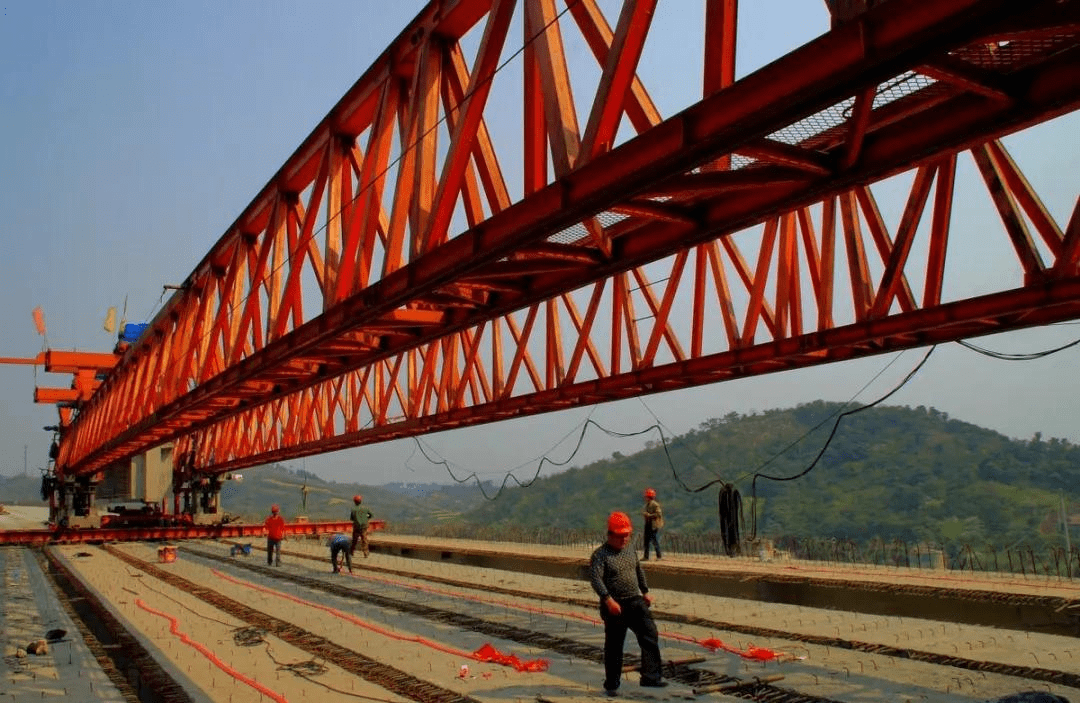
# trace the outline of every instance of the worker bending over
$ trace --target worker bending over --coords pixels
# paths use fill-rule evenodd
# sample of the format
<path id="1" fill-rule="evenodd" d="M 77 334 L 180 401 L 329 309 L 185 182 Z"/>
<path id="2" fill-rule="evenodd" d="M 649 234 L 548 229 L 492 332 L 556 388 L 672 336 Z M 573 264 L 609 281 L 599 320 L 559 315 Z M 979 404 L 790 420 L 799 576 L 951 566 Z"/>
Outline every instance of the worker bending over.
<path id="1" fill-rule="evenodd" d="M 349 537 L 341 533 L 337 533 L 331 537 L 329 542 L 330 550 L 330 557 L 333 569 L 333 573 L 339 573 L 341 564 L 340 557 L 347 567 L 350 574 L 353 573 L 351 561 L 351 545 Z"/>

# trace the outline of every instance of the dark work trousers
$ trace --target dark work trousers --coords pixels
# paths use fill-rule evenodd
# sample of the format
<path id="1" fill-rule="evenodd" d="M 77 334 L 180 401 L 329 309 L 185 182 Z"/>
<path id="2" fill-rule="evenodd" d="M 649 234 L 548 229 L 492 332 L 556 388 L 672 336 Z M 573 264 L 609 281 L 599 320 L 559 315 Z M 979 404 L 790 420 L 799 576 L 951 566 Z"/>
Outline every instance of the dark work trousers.
<path id="1" fill-rule="evenodd" d="M 334 574 L 340 571 L 339 559 L 339 555 L 344 554 L 344 561 L 350 573 L 352 572 L 350 548 L 343 544 L 335 544 L 331 546 L 331 561 Z"/>
<path id="2" fill-rule="evenodd" d="M 281 541 L 267 538 L 267 561 L 268 565 L 274 565 L 276 559 L 277 565 L 280 565 L 280 559 Z"/>
<path id="3" fill-rule="evenodd" d="M 644 532 L 644 559 L 649 559 L 650 545 L 655 548 L 656 559 L 660 559 L 662 556 L 658 540 L 659 530 L 653 529 L 651 521 L 646 521 Z"/>
<path id="4" fill-rule="evenodd" d="M 604 656 L 605 674 L 604 689 L 614 690 L 619 687 L 622 672 L 624 644 L 627 630 L 634 632 L 641 650 L 641 680 L 655 682 L 661 680 L 661 658 L 658 642 L 658 632 L 650 610 L 643 597 L 638 596 L 627 600 L 617 600 L 622 609 L 622 614 L 618 616 L 611 615 L 601 602 L 600 613 L 605 626 Z"/>
<path id="5" fill-rule="evenodd" d="M 364 556 L 367 557 L 369 552 L 368 538 L 367 534 L 370 526 L 359 526 L 353 525 L 352 540 L 350 550 L 350 554 L 354 554 L 358 543 L 359 543 Z"/>

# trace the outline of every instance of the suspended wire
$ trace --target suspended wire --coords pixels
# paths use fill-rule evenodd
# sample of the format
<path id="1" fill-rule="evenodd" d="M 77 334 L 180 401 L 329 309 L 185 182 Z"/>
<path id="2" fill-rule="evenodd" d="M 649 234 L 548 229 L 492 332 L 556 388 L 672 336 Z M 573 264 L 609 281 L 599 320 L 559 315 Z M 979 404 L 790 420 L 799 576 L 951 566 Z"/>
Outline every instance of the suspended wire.
<path id="1" fill-rule="evenodd" d="M 658 435 L 663 453 L 675 481 L 688 493 L 699 493 L 718 483 L 730 485 L 684 442 L 683 447 L 702 464 L 700 465 L 719 477 L 693 489 L 682 479 L 671 456 L 669 443 L 664 431 L 665 425 L 646 403 L 642 397 L 636 397 L 657 422 L 637 432 L 621 433 L 604 427 L 591 419 L 592 411 L 581 425 L 577 442 L 571 454 L 562 461 L 551 460 L 546 454 L 539 458 L 536 470 L 530 479 L 521 482 L 512 471 L 525 466 L 528 461 L 505 473 L 498 489 L 493 495 L 489 495 L 479 477 L 478 472 L 474 471 L 463 477 L 457 477 L 446 459 L 433 459 L 419 438 L 414 435 L 415 449 L 410 459 L 418 450 L 430 464 L 443 467 L 452 480 L 460 484 L 475 481 L 485 499 L 491 501 L 498 498 L 511 480 L 523 489 L 533 485 L 545 465 L 564 466 L 570 463 L 578 454 L 590 425 L 611 437 L 628 438 L 655 431 Z M 827 422 L 838 415 L 900 358 L 898 354 L 854 394 L 849 401 L 838 408 L 835 412 L 761 464 L 755 471 L 759 471 L 770 464 Z M 899 390 L 902 384 L 869 405 L 850 412 L 855 412 L 878 404 Z M 921 367 L 929 356 L 929 352 L 916 369 L 909 374 L 904 383 Z M 560 445 L 574 430 L 562 437 L 554 446 Z M 677 435 L 667 427 L 669 433 L 678 440 Z M 750 471 L 739 478 L 748 477 Z M 436 451 L 429 446 L 431 453 Z"/>
<path id="2" fill-rule="evenodd" d="M 695 489 L 690 488 L 679 475 L 674 463 L 671 459 L 666 440 L 661 429 L 660 435 L 672 474 L 676 482 L 688 493 L 698 493 L 717 483 L 722 483 L 723 479 L 720 474 L 708 466 L 706 461 L 701 457 L 687 444 L 683 443 L 675 432 L 663 425 L 662 421 L 645 402 L 641 396 L 636 396 L 639 401 L 656 421 L 658 428 L 665 428 L 683 447 L 689 453 L 698 460 L 700 466 L 717 476 L 716 480 L 711 481 Z"/>
<path id="3" fill-rule="evenodd" d="M 282 261 L 268 271 L 270 275 L 280 271 L 300 252 L 305 250 L 316 236 L 325 232 L 329 226 L 329 222 L 342 216 L 347 208 L 355 204 L 374 187 L 377 182 L 402 162 L 406 155 L 415 150 L 426 137 L 448 121 L 448 114 L 455 112 L 472 98 L 479 89 L 494 80 L 495 76 L 520 55 L 581 0 L 570 0 L 564 9 L 559 12 L 494 69 L 491 75 L 463 95 L 460 101 L 447 110 L 445 115 L 424 131 L 411 143 L 402 148 L 401 153 L 393 159 L 367 183 L 358 187 L 355 194 L 347 204 L 327 215 L 327 223 L 313 229 L 310 235 L 297 241 L 296 245 Z M 258 287 L 253 286 L 235 305 L 229 300 L 222 301 L 228 308 L 230 312 L 234 312 L 254 296 L 259 294 Z M 204 333 L 201 339 L 206 340 L 213 331 L 212 325 L 210 330 Z M 162 299 L 166 290 L 163 286 Z"/>
<path id="4" fill-rule="evenodd" d="M 769 458 L 755 469 L 740 476 L 735 481 L 739 481 L 764 468 L 788 451 L 841 412 L 844 408 L 848 406 L 872 384 L 902 356 L 898 354 L 893 358 L 855 393 L 851 398 L 830 415 Z M 695 489 L 690 489 L 677 474 L 672 464 L 672 470 L 677 482 L 688 492 L 697 493 L 719 483 L 723 484 L 727 483 L 720 474 L 708 467 L 706 461 L 701 457 L 688 445 L 684 444 L 684 448 L 699 461 L 701 466 L 719 477 Z M 656 419 L 658 424 L 663 423 L 646 403 L 642 397 L 638 395 L 638 399 L 650 414 Z M 678 440 L 678 436 L 668 428 L 669 432 Z"/>
<path id="5" fill-rule="evenodd" d="M 758 478 L 780 481 L 794 480 L 808 473 L 818 462 L 834 436 L 843 417 L 874 407 L 898 391 L 925 363 L 936 346 L 929 350 L 917 367 L 894 389 L 871 404 L 840 414 L 840 410 L 848 405 L 889 367 L 896 359 L 886 366 L 846 403 L 829 416 L 768 459 L 754 471 L 752 509 L 754 516 L 754 531 L 756 535 L 756 482 Z M 697 488 L 690 488 L 680 477 L 672 460 L 661 421 L 638 395 L 639 400 L 656 420 L 656 424 L 638 432 L 624 434 L 609 430 L 589 419 L 583 423 L 575 450 L 567 459 L 559 463 L 546 456 L 540 457 L 534 476 L 523 484 L 512 472 L 527 465 L 523 464 L 506 473 L 495 496 L 488 496 L 475 470 L 462 479 L 456 478 L 447 461 L 432 459 L 415 436 L 416 446 L 430 463 L 444 466 L 453 480 L 461 484 L 474 479 L 486 499 L 493 500 L 500 495 L 510 479 L 522 487 L 528 487 L 534 483 L 545 464 L 563 466 L 570 462 L 579 451 L 589 425 L 593 425 L 610 436 L 625 438 L 656 430 L 673 476 L 683 489 L 691 493 L 700 492 L 718 483 L 726 483 L 718 472 L 712 469 L 687 445 L 683 445 L 687 451 L 701 462 L 701 466 L 718 477 Z M 784 478 L 763 474 L 759 471 L 770 464 L 838 414 L 834 427 L 824 446 L 811 464 L 799 474 Z M 568 12 L 579 0 L 570 0 L 563 9 L 494 69 L 491 76 L 462 96 L 455 109 L 469 101 L 479 88 L 489 82 Z M 447 114 L 421 134 L 368 183 L 358 188 L 348 205 L 354 204 L 424 139 L 448 120 Z M 978 353 L 1001 360 L 1022 361 L 1042 358 L 1080 344 L 1080 340 L 1049 350 L 1027 354 L 1010 354 L 991 351 L 958 339 L 958 344 Z M 270 269 L 269 273 L 278 272 L 318 234 L 324 233 L 329 226 L 328 222 L 313 230 L 310 236 L 296 243 L 296 247 L 276 266 Z M 255 286 L 235 306 L 228 300 L 222 301 L 233 313 L 259 291 Z M 345 210 L 344 206 L 327 217 L 328 221 L 341 216 Z M 151 310 L 151 314 L 160 306 L 166 290 L 163 286 L 161 296 Z M 200 339 L 205 340 L 214 332 L 215 326 L 211 326 Z M 750 471 L 739 478 L 749 476 Z"/>
<path id="6" fill-rule="evenodd" d="M 418 437 L 413 437 L 417 447 L 426 459 L 432 464 L 442 466 L 454 481 L 461 484 L 471 481 L 475 481 L 485 499 L 491 501 L 498 498 L 512 479 L 519 487 L 527 488 L 535 482 L 544 466 L 548 464 L 559 467 L 569 464 L 579 452 L 589 427 L 594 427 L 609 436 L 617 438 L 629 438 L 655 431 L 659 433 L 664 453 L 670 466 L 674 467 L 662 429 L 656 424 L 635 432 L 624 433 L 611 430 L 588 418 L 582 423 L 576 444 L 572 452 L 566 459 L 559 461 L 551 459 L 546 455 L 540 458 L 536 470 L 531 478 L 524 482 L 520 480 L 511 472 L 506 473 L 497 491 L 492 495 L 488 494 L 477 472 L 473 471 L 468 475 L 460 478 L 455 474 L 445 459 L 434 459 L 429 455 Z"/>
<path id="7" fill-rule="evenodd" d="M 895 363 L 903 355 L 897 355 L 855 393 L 850 399 L 825 418 L 763 462 L 757 468 L 738 477 L 736 481 L 758 473 L 771 464 L 824 425 L 835 418 Z M 963 340 L 956 340 L 960 345 L 977 352 L 997 359 L 1013 361 L 1034 360 L 1068 349 L 1079 344 L 1080 339 L 1052 349 L 1038 352 L 1019 354 L 1008 354 L 990 351 L 976 346 Z M 909 374 L 899 386 L 870 405 L 862 407 L 852 412 L 856 412 L 878 404 L 901 388 L 926 361 L 934 348 L 932 347 L 919 365 Z M 701 490 L 718 482 L 714 481 L 703 486 Z M 762 478 L 772 478 L 763 474 Z M 693 450 L 688 447 L 687 448 L 693 455 Z M 772 479 L 776 480 L 792 480 L 790 479 Z"/>
<path id="8" fill-rule="evenodd" d="M 818 453 L 808 466 L 798 473 L 790 476 L 782 477 L 765 474 L 758 471 L 754 473 L 752 481 L 751 510 L 751 519 L 752 531 L 750 537 L 751 541 L 757 538 L 757 492 L 756 485 L 759 478 L 781 482 L 795 480 L 807 474 L 815 467 L 830 445 L 838 430 L 841 422 L 846 417 L 872 408 L 883 402 L 904 387 L 921 369 L 928 361 L 937 345 L 933 345 L 926 353 L 922 359 L 905 377 L 898 385 L 881 397 L 869 404 L 852 409 L 839 414 L 828 437 Z"/>
<path id="9" fill-rule="evenodd" d="M 408 153 L 416 149 L 421 142 L 431 133 L 447 122 L 448 116 L 471 99 L 480 88 L 494 80 L 495 76 L 519 56 L 545 33 L 581 0 L 568 0 L 566 6 L 495 68 L 490 76 L 467 92 L 463 94 L 462 99 L 451 108 L 434 124 L 417 137 L 415 141 L 402 148 L 401 153 L 395 158 L 366 184 L 357 188 L 356 193 L 348 203 L 327 217 L 327 222 L 317 228 L 313 228 L 311 235 L 298 241 L 287 257 L 270 270 L 270 274 L 280 271 L 319 234 L 323 233 L 327 230 L 330 221 L 341 216 L 348 206 L 355 204 L 360 198 L 373 188 L 375 184 L 393 168 L 399 165 Z M 244 306 L 252 297 L 259 294 L 261 286 L 251 286 L 249 291 L 234 305 L 231 300 L 221 300 L 220 304 L 233 313 Z M 210 325 L 199 338 L 199 342 L 207 342 L 216 331 L 216 325 Z M 167 367 L 174 367 L 180 362 L 172 359 Z M 161 303 L 166 289 L 163 287 L 162 294 L 154 309 Z"/>
<path id="10" fill-rule="evenodd" d="M 491 501 L 500 494 L 510 477 L 520 486 L 527 487 L 533 483 L 546 462 L 560 467 L 570 462 L 578 452 L 590 423 L 611 437 L 630 437 L 656 430 L 674 479 L 687 493 L 699 493 L 716 484 L 727 484 L 723 477 L 717 472 L 655 413 L 640 394 L 637 399 L 655 421 L 654 425 L 635 433 L 621 434 L 589 420 L 598 406 L 593 405 L 586 420 L 582 423 L 578 442 L 571 456 L 561 463 L 548 459 L 547 454 L 573 434 L 573 428 L 556 442 L 552 448 L 540 456 L 524 462 L 505 472 L 503 483 L 494 497 L 484 496 Z M 738 476 L 732 484 L 759 473 L 823 426 L 841 414 L 852 414 L 877 405 L 899 390 L 927 360 L 934 347 L 932 347 L 917 367 L 907 376 L 901 384 L 882 397 L 870 404 L 847 413 L 842 412 L 851 404 L 901 358 L 902 354 L 897 354 L 848 399 L 833 412 L 750 471 Z M 664 430 L 699 462 L 699 466 L 718 477 L 696 488 L 689 487 L 680 476 L 670 453 L 670 448 Z M 1023 354 L 1002 354 L 983 349 L 962 340 L 956 342 L 974 351 L 1005 360 L 1029 360 L 1045 357 L 1080 344 L 1079 340 L 1045 351 Z M 456 477 L 445 460 L 432 460 L 417 439 L 413 452 L 404 464 L 411 469 L 409 462 L 418 449 L 430 463 L 444 466 L 451 477 L 460 484 L 475 478 L 483 494 L 484 490 L 478 473 L 474 471 L 461 480 Z M 512 473 L 529 465 L 534 461 L 540 462 L 532 479 L 523 485 Z M 839 419 L 821 452 L 827 448 L 839 424 Z M 791 480 L 807 473 L 809 468 L 803 474 L 787 479 L 778 479 L 762 474 L 761 477 L 776 480 Z"/>
<path id="11" fill-rule="evenodd" d="M 580 425 L 574 426 L 559 439 L 547 450 L 540 455 L 523 461 L 509 470 L 500 470 L 484 472 L 490 474 L 501 474 L 513 472 L 531 465 L 533 462 L 541 460 L 565 442 L 568 438 L 572 436 Z M 590 409 L 585 419 L 586 422 L 593 414 L 598 406 L 594 404 Z M 408 468 L 409 461 L 416 455 L 416 448 L 405 462 Z M 435 450 L 429 444 L 429 449 L 434 452 Z"/>
<path id="12" fill-rule="evenodd" d="M 900 359 L 903 353 L 896 355 L 876 374 L 869 380 L 847 401 L 841 405 L 831 414 L 822 420 L 816 425 L 805 432 L 799 437 L 777 452 L 754 469 L 739 476 L 737 480 L 742 480 L 751 475 L 759 472 L 779 458 L 831 420 L 841 414 L 845 408 L 849 406 L 871 385 L 875 382 L 895 363 Z M 884 399 L 879 399 L 871 405 L 879 403 Z M 896 388 L 888 394 L 895 393 Z"/>
<path id="13" fill-rule="evenodd" d="M 154 319 L 153 317 L 161 306 L 168 288 L 166 286 L 162 286 L 162 290 L 156 303 L 153 305 L 148 314 L 140 319 L 144 322 L 149 322 Z M 127 299 L 125 296 L 124 311 L 122 316 L 122 320 L 126 320 L 126 315 Z M 245 300 L 253 294 L 249 293 Z M 123 333 L 122 322 L 120 332 Z M 206 336 L 203 337 L 205 340 Z"/>
<path id="14" fill-rule="evenodd" d="M 1007 353 L 992 351 L 962 340 L 957 340 L 957 344 L 977 353 L 999 360 L 1010 361 L 1028 361 L 1042 358 L 1070 348 L 1080 344 L 1080 339 L 1074 341 L 1055 348 L 1037 352 L 1027 353 Z"/>
<path id="15" fill-rule="evenodd" d="M 936 348 L 934 344 L 900 383 L 885 394 L 867 405 L 844 411 L 858 397 L 899 360 L 902 354 L 896 355 L 872 377 L 846 402 L 829 415 L 761 463 L 757 468 L 740 476 L 740 480 L 752 475 L 751 519 L 752 524 L 751 541 L 757 537 L 757 492 L 756 485 L 758 478 L 782 482 L 794 480 L 806 475 L 817 465 L 834 438 L 844 417 L 875 407 L 903 388 L 925 365 Z M 592 411 L 581 427 L 577 443 L 571 455 L 561 462 L 552 460 L 545 455 L 540 458 L 535 474 L 526 482 L 519 481 L 512 471 L 506 473 L 498 490 L 493 496 L 489 496 L 475 471 L 462 478 L 457 478 L 446 460 L 434 460 L 429 456 L 418 438 L 414 437 L 417 448 L 430 463 L 443 466 L 454 481 L 461 483 L 475 480 L 485 499 L 494 500 L 499 497 L 511 479 L 520 487 L 529 487 L 535 482 L 545 464 L 563 466 L 572 461 L 580 449 L 589 426 L 594 426 L 610 436 L 624 438 L 640 435 L 654 430 L 658 433 L 664 454 L 676 482 L 688 493 L 697 493 L 719 483 L 724 486 L 730 506 L 739 506 L 727 516 L 731 533 L 737 535 L 736 513 L 741 515 L 741 501 L 733 483 L 726 482 L 720 474 L 708 467 L 706 462 L 688 445 L 683 443 L 684 449 L 699 461 L 699 465 L 717 475 L 717 479 L 708 482 L 697 488 L 690 488 L 680 476 L 671 457 L 669 445 L 664 433 L 665 428 L 677 441 L 680 437 L 667 427 L 640 395 L 636 397 L 657 423 L 635 433 L 620 433 L 603 427 L 591 419 Z M 785 477 L 774 476 L 762 473 L 764 469 L 830 421 L 835 421 L 830 434 L 811 463 L 797 474 Z M 960 345 L 992 357 L 1008 360 L 1027 360 L 1045 357 L 1080 344 L 1080 340 L 1049 350 L 1028 354 L 1001 354 L 982 349 L 958 339 Z M 724 492 L 722 492 L 720 513 L 724 519 Z M 555 446 L 561 444 L 571 433 L 566 433 Z M 726 539 L 724 548 L 733 549 Z"/>

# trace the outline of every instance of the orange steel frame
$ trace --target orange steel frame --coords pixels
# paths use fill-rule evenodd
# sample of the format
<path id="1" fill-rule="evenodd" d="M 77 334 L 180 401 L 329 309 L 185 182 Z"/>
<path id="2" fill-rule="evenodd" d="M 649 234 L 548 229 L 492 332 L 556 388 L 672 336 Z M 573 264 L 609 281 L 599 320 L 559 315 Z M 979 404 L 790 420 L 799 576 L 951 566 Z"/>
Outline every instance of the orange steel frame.
<path id="1" fill-rule="evenodd" d="M 101 377 L 106 374 L 116 365 L 118 358 L 116 354 L 105 353 L 47 350 L 29 358 L 0 357 L 0 364 L 20 364 L 42 366 L 46 372 L 74 375 L 69 388 L 43 387 L 35 387 L 33 400 L 37 403 L 57 405 L 61 427 L 67 427 L 75 416 L 75 409 L 90 399 L 101 383 Z"/>
<path id="2" fill-rule="evenodd" d="M 57 471 L 84 477 L 164 441 L 175 441 L 187 471 L 217 472 L 407 436 L 1080 317 L 1080 214 L 1061 224 L 1052 218 L 998 138 L 1073 110 L 1080 100 L 1080 3 L 1075 0 L 890 0 L 836 19 L 833 30 L 744 78 L 735 81 L 736 0 L 705 0 L 702 99 L 672 116 L 660 116 L 637 72 L 657 0 L 627 0 L 611 25 L 592 0 L 433 0 L 328 114 L 225 233 L 62 433 Z M 974 267 L 973 252 L 949 250 L 958 163 L 969 159 L 988 191 L 1013 267 L 977 296 L 952 293 L 947 253 Z M 524 33 L 518 94 L 523 115 L 521 151 L 500 152 L 489 126 L 501 107 L 488 99 L 516 11 Z M 563 45 L 567 32 L 579 32 L 601 73 L 594 91 L 583 95 Z M 898 224 L 890 228 L 870 184 L 910 171 L 906 205 Z M 482 32 L 471 62 L 461 39 Z M 512 201 L 510 182 L 521 183 L 521 196 Z"/>

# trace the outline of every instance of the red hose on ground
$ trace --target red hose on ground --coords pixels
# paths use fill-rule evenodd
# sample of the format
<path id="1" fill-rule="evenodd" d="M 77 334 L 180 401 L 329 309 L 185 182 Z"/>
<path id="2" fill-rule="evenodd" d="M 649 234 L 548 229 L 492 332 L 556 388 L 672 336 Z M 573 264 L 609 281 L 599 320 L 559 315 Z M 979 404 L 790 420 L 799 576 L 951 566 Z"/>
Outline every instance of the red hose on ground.
<path id="1" fill-rule="evenodd" d="M 337 617 L 381 635 L 402 641 L 414 642 L 452 655 L 484 662 L 491 662 L 514 667 L 518 671 L 528 672 L 545 671 L 548 667 L 548 661 L 541 659 L 525 662 L 512 655 L 501 655 L 489 644 L 472 653 L 452 648 L 421 637 L 405 636 L 380 628 L 339 610 L 308 601 L 297 597 L 236 579 L 218 571 L 211 570 L 214 575 L 232 583 L 275 596 L 329 613 Z"/>
<path id="2" fill-rule="evenodd" d="M 177 619 L 167 614 L 147 606 L 141 599 L 136 599 L 135 603 L 139 607 L 148 612 L 168 620 L 170 624 L 170 632 L 181 639 L 181 641 L 197 650 L 221 670 L 235 679 L 253 688 L 262 694 L 279 703 L 288 703 L 287 698 L 271 690 L 231 668 L 217 657 L 214 653 L 204 646 L 192 640 L 184 633 L 179 630 Z"/>
<path id="3" fill-rule="evenodd" d="M 518 602 L 483 598 L 478 596 L 454 592 L 434 587 L 412 584 L 400 581 L 367 575 L 350 574 L 350 576 L 397 587 L 405 588 L 486 604 L 492 604 L 523 611 L 559 617 L 565 617 L 602 625 L 601 619 L 577 613 L 553 611 L 549 609 L 532 607 Z M 751 645 L 744 651 L 730 646 L 715 638 L 701 640 L 677 633 L 667 632 L 660 632 L 661 637 L 698 645 L 714 652 L 720 650 L 748 659 L 758 661 L 766 661 L 782 658 L 787 655 Z"/>

